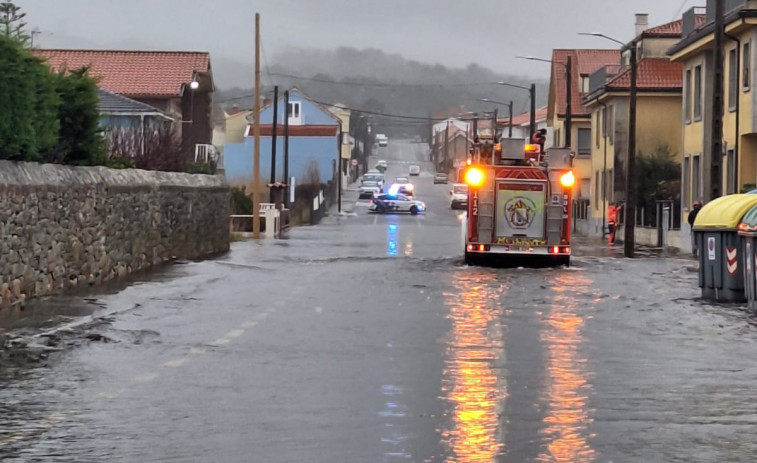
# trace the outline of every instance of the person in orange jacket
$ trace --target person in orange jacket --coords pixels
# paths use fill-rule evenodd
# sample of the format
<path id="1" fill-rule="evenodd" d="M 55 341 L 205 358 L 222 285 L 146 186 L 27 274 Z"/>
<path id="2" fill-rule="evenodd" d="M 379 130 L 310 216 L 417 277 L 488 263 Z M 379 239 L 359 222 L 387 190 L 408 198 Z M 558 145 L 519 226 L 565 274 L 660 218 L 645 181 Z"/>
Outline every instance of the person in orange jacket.
<path id="1" fill-rule="evenodd" d="M 608 209 L 608 213 L 607 218 L 609 235 L 608 236 L 608 245 L 615 245 L 615 235 L 617 230 L 618 218 L 619 212 L 620 214 L 621 206 L 617 203 L 611 203 Z"/>

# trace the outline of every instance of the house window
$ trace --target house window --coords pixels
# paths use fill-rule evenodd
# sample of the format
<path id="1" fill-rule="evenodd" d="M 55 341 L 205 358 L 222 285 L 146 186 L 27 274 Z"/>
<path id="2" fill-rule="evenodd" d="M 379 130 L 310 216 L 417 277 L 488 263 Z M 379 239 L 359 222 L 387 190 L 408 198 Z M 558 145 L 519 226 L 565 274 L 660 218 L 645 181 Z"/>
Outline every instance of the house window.
<path id="1" fill-rule="evenodd" d="M 729 57 L 728 68 L 729 75 L 728 76 L 728 104 L 729 110 L 734 111 L 736 106 L 736 101 L 738 94 L 738 83 L 737 68 L 738 64 L 737 59 L 737 51 L 736 48 L 729 50 L 728 57 Z"/>
<path id="2" fill-rule="evenodd" d="M 601 181 L 600 172 L 598 169 L 595 173 L 594 196 L 595 208 L 602 208 L 599 204 L 601 195 L 600 196 L 601 188 Z"/>
<path id="3" fill-rule="evenodd" d="M 701 120 L 702 116 L 702 72 L 701 65 L 697 65 L 694 69 L 694 77 L 693 110 L 694 120 L 696 121 Z"/>
<path id="4" fill-rule="evenodd" d="M 608 114 L 606 120 L 607 120 L 606 131 L 610 144 L 614 144 L 615 125 L 614 118 L 614 106 L 608 106 Z"/>
<path id="5" fill-rule="evenodd" d="M 726 158 L 727 166 L 727 173 L 726 190 L 727 194 L 732 194 L 736 193 L 736 183 L 735 154 L 734 149 L 728 149 Z"/>
<path id="6" fill-rule="evenodd" d="M 613 169 L 609 169 L 607 172 L 605 182 L 605 198 L 608 202 L 612 202 L 614 197 L 614 178 Z"/>
<path id="7" fill-rule="evenodd" d="M 287 112 L 288 117 L 298 118 L 300 117 L 301 107 L 301 102 L 289 102 L 288 113 Z"/>
<path id="8" fill-rule="evenodd" d="M 588 93 L 590 88 L 589 87 L 589 82 L 590 84 L 589 77 L 587 76 L 581 76 L 581 93 Z"/>
<path id="9" fill-rule="evenodd" d="M 684 109 L 684 118 L 686 123 L 691 123 L 691 99 L 692 87 L 691 89 L 692 81 L 692 73 L 691 69 L 687 69 L 685 74 L 684 91 L 684 99 L 683 103 Z"/>
<path id="10" fill-rule="evenodd" d="M 601 118 L 601 111 L 597 110 L 594 114 L 595 123 L 594 124 L 595 140 L 595 144 L 596 148 L 600 148 L 600 136 L 601 128 L 600 130 Z"/>
<path id="11" fill-rule="evenodd" d="M 590 193 L 591 189 L 591 178 L 582 178 L 580 184 L 579 197 L 581 198 L 585 198 L 589 199 L 591 197 Z"/>
<path id="12" fill-rule="evenodd" d="M 560 134 L 561 130 L 560 129 L 556 129 L 554 132 L 554 146 L 561 146 L 560 138 Z"/>
<path id="13" fill-rule="evenodd" d="M 578 138 L 578 156 L 591 156 L 591 128 L 580 128 L 577 130 Z"/>
<path id="14" fill-rule="evenodd" d="M 743 46 L 742 71 L 742 86 L 744 91 L 747 92 L 751 89 L 750 75 L 751 67 L 750 42 L 746 42 Z"/>
<path id="15" fill-rule="evenodd" d="M 683 176 L 682 181 L 682 207 L 686 208 L 690 208 L 690 202 L 691 193 L 690 195 L 691 180 L 690 163 L 690 159 L 688 155 L 683 158 L 682 173 Z"/>
<path id="16" fill-rule="evenodd" d="M 700 155 L 693 155 L 692 158 L 692 177 L 691 181 L 692 185 L 692 199 L 697 200 L 701 197 L 700 186 Z"/>

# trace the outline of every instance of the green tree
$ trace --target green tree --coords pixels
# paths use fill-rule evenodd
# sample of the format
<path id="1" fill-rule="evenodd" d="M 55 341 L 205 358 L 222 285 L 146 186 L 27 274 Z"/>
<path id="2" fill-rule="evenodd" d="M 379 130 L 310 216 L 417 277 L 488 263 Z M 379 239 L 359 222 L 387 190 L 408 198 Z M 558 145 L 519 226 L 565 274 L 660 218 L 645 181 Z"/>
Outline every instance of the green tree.
<path id="1" fill-rule="evenodd" d="M 107 163 L 107 153 L 105 141 L 101 133 L 99 107 L 99 100 L 96 80 L 89 76 L 87 67 L 70 72 L 62 71 L 56 76 L 56 87 L 60 100 L 58 111 L 58 118 L 60 122 L 60 130 L 56 146 L 43 157 L 46 162 L 78 165 L 103 165 Z"/>
<path id="2" fill-rule="evenodd" d="M 52 149 L 58 139 L 58 98 L 55 88 L 54 77 L 42 61 L 29 55 L 18 42 L 0 35 L 0 159 L 27 161 L 39 160 L 39 153 Z"/>
<path id="3" fill-rule="evenodd" d="M 26 13 L 21 12 L 21 8 L 10 1 L 0 2 L 0 34 L 6 38 L 12 39 L 21 43 L 24 47 L 29 43 L 30 37 L 26 32 L 26 28 L 27 24 L 24 20 L 26 16 Z"/>

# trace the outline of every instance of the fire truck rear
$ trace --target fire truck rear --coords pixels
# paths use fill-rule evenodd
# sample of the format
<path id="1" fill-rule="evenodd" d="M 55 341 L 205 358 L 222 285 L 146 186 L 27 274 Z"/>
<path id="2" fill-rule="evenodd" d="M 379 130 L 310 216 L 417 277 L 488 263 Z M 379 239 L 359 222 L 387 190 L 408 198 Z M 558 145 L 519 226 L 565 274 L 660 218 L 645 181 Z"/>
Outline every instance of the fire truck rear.
<path id="1" fill-rule="evenodd" d="M 571 192 L 575 179 L 572 169 L 572 157 L 568 149 L 549 149 L 542 153 L 540 145 L 526 144 L 525 140 L 502 138 L 499 143 L 482 143 L 475 146 L 462 175 L 469 188 L 468 212 L 463 219 L 462 234 L 466 263 L 473 264 L 485 261 L 503 265 L 569 265 L 571 253 L 570 239 L 571 207 Z"/>

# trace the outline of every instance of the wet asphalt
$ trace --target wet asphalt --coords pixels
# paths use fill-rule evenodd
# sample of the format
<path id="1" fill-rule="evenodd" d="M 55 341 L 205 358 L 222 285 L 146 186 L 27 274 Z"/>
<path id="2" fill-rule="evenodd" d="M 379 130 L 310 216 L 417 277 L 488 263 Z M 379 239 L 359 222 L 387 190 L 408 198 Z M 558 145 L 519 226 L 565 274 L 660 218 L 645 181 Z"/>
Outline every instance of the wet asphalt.
<path id="1" fill-rule="evenodd" d="M 318 226 L 293 229 L 284 240 L 235 242 L 229 255 L 203 262 L 176 264 L 96 293 L 53 298 L 1 321 L 4 353 L 0 361 L 0 460 L 11 462 L 532 462 L 754 462 L 757 446 L 753 436 L 757 423 L 757 325 L 754 317 L 739 306 L 714 306 L 699 302 L 693 261 L 680 257 L 655 257 L 626 260 L 597 241 L 578 245 L 570 269 L 497 269 L 462 266 L 458 212 L 448 209 L 448 185 L 434 185 L 423 145 L 392 141 L 377 154 L 390 162 L 387 177 L 406 174 L 410 162 L 421 161 L 423 173 L 414 179 L 418 198 L 429 205 L 426 215 L 372 215 L 356 200 L 355 186 L 346 188 L 343 214 L 333 213 Z"/>

